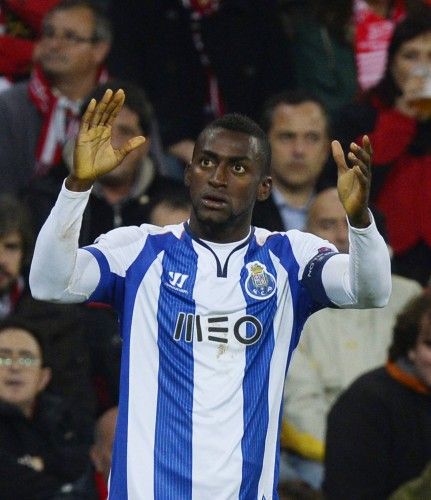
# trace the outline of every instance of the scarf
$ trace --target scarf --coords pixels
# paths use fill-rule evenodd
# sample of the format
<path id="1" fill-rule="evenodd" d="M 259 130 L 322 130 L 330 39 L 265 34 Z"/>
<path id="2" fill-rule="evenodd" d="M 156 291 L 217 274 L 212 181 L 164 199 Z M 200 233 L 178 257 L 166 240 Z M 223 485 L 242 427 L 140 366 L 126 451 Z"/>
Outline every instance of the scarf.
<path id="1" fill-rule="evenodd" d="M 361 90 L 365 90 L 375 85 L 382 77 L 385 70 L 387 55 L 387 50 L 395 27 L 405 16 L 406 12 L 404 0 L 396 0 L 388 18 L 384 18 L 374 12 L 369 6 L 365 0 L 355 0 L 354 5 L 355 49 L 355 54 L 357 70 L 357 77 Z"/>
<path id="2" fill-rule="evenodd" d="M 206 101 L 204 105 L 204 111 L 206 118 L 210 121 L 223 115 L 225 110 L 219 85 L 218 80 L 214 72 L 203 40 L 201 22 L 202 18 L 213 15 L 219 11 L 221 0 L 182 0 L 183 7 L 189 11 L 190 27 L 192 38 L 195 48 L 199 55 L 200 61 L 205 73 L 207 82 L 207 92 Z"/>
<path id="3" fill-rule="evenodd" d="M 419 393 L 429 395 L 431 394 L 431 389 L 424 384 L 417 377 L 414 373 L 414 370 L 411 364 L 406 360 L 401 359 L 394 362 L 389 360 L 386 364 L 386 369 L 390 376 L 396 380 L 400 383 Z"/>
<path id="4" fill-rule="evenodd" d="M 36 151 L 35 176 L 43 176 L 53 167 L 60 163 L 63 144 L 70 138 L 76 136 L 79 128 L 81 100 L 73 101 L 55 91 L 50 85 L 40 67 L 36 66 L 33 70 L 29 84 L 29 97 L 43 118 L 42 129 L 39 137 Z M 106 70 L 101 70 L 96 83 L 100 84 L 106 82 L 108 77 Z"/>

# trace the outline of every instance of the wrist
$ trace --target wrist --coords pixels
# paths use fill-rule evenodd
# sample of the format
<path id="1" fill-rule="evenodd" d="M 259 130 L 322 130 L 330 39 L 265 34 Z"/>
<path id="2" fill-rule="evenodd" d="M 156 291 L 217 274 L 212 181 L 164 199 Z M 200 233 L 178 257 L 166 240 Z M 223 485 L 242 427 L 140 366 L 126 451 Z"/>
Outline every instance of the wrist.
<path id="1" fill-rule="evenodd" d="M 83 180 L 76 177 L 71 174 L 66 178 L 65 185 L 66 188 L 71 191 L 75 191 L 82 192 L 87 191 L 92 188 L 93 182 L 94 181 L 87 180 Z"/>
<path id="2" fill-rule="evenodd" d="M 371 224 L 371 220 L 368 209 L 366 209 L 366 210 L 354 215 L 348 215 L 349 224 L 353 227 L 358 228 L 363 228 L 367 227 Z"/>

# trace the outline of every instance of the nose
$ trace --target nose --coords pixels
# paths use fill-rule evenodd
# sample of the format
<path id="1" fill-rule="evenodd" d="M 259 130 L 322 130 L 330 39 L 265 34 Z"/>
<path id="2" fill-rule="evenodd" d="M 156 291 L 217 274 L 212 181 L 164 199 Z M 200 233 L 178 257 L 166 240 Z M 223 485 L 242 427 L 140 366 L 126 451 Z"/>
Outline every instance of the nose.
<path id="1" fill-rule="evenodd" d="M 305 141 L 301 138 L 300 137 L 296 137 L 293 141 L 293 151 L 294 155 L 300 157 L 304 156 L 305 150 Z"/>
<path id="2" fill-rule="evenodd" d="M 227 175 L 228 177 L 227 166 L 223 163 L 221 162 L 213 171 L 213 173 L 209 181 L 214 187 L 219 187 L 226 186 L 227 184 Z"/>

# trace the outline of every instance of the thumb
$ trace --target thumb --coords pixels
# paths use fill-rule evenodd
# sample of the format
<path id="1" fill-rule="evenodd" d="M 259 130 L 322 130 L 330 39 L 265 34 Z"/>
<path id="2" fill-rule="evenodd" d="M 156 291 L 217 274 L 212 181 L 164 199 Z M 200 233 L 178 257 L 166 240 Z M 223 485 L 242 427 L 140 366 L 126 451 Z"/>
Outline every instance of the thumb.
<path id="1" fill-rule="evenodd" d="M 118 156 L 122 159 L 129 153 L 134 150 L 138 148 L 140 146 L 146 141 L 145 137 L 141 136 L 137 136 L 127 141 L 122 147 L 118 149 Z"/>
<path id="2" fill-rule="evenodd" d="M 333 157 L 337 165 L 339 175 L 349 169 L 348 168 L 343 150 L 341 145 L 339 141 L 335 140 L 331 142 L 332 153 Z"/>

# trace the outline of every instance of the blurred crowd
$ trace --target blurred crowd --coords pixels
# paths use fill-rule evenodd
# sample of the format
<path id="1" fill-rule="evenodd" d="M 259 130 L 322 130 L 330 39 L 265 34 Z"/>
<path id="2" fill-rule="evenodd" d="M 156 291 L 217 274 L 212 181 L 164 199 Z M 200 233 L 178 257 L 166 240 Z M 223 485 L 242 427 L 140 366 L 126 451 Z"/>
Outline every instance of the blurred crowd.
<path id="1" fill-rule="evenodd" d="M 342 252 L 349 252 L 347 220 L 336 190 L 337 169 L 331 155 L 331 140 L 338 139 L 344 147 L 368 134 L 373 148 L 372 214 L 392 254 L 393 287 L 389 304 L 380 310 L 322 310 L 308 319 L 286 378 L 281 439 L 280 499 L 431 499 L 431 1 L 419 0 L 101 0 L 0 0 L 0 499 L 106 499 L 118 399 L 121 344 L 116 313 L 101 303 L 60 305 L 32 299 L 27 281 L 34 239 L 50 211 L 73 160 L 74 141 L 83 111 L 91 98 L 99 99 L 107 88 L 125 89 L 126 101 L 111 130 L 114 147 L 139 134 L 148 139 L 113 171 L 97 180 L 84 215 L 80 245 L 89 245 L 101 234 L 123 225 L 174 224 L 187 220 L 191 204 L 182 180 L 184 166 L 191 160 L 195 139 L 204 125 L 228 112 L 244 113 L 257 121 L 268 135 L 272 149 L 272 197 L 256 205 L 252 224 L 274 231 L 306 230 L 330 241 Z"/>

